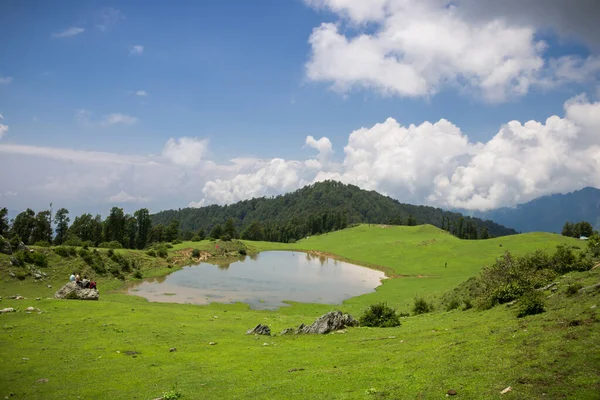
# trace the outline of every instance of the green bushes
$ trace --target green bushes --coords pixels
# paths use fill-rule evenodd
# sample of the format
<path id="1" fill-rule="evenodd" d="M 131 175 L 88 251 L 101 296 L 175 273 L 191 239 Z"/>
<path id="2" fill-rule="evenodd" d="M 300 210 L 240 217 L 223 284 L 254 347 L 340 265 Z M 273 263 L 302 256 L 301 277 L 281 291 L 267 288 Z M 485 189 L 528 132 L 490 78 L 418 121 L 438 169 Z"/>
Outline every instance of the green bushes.
<path id="1" fill-rule="evenodd" d="M 359 320 L 361 326 L 376 327 L 391 327 L 400 326 L 400 322 L 399 317 L 394 309 L 390 307 L 385 303 L 379 303 L 370 306 L 364 313 Z"/>
<path id="2" fill-rule="evenodd" d="M 28 275 L 29 277 L 30 273 L 28 271 L 24 270 L 18 270 L 15 275 L 17 279 L 21 280 L 25 280 Z"/>
<path id="3" fill-rule="evenodd" d="M 450 300 L 446 307 L 446 311 L 451 311 L 460 307 L 461 303 L 460 299 L 454 298 Z"/>
<path id="4" fill-rule="evenodd" d="M 428 303 L 424 298 L 417 296 L 414 298 L 413 313 L 415 315 L 417 315 L 431 312 L 434 309 L 433 304 Z"/>
<path id="5" fill-rule="evenodd" d="M 114 241 L 110 241 L 112 242 L 104 242 L 100 243 L 97 247 L 101 248 L 116 249 L 122 249 L 123 247 L 120 242 Z"/>
<path id="6" fill-rule="evenodd" d="M 50 247 L 51 245 L 48 241 L 42 240 L 41 241 L 37 241 L 33 244 L 34 246 L 43 247 Z"/>
<path id="7" fill-rule="evenodd" d="M 40 252 L 33 252 L 35 253 L 30 253 L 30 257 L 32 261 L 33 264 L 39 267 L 44 268 L 48 267 L 48 261 L 46 255 Z"/>
<path id="8" fill-rule="evenodd" d="M 240 255 L 245 256 L 247 255 L 247 251 L 246 248 L 240 248 L 238 251 Z"/>
<path id="9" fill-rule="evenodd" d="M 193 249 L 191 255 L 194 258 L 199 258 L 201 253 L 199 249 Z"/>
<path id="10" fill-rule="evenodd" d="M 519 304 L 519 308 L 517 316 L 519 318 L 531 315 L 542 313 L 545 311 L 543 294 L 538 291 L 531 290 L 521 297 Z"/>
<path id="11" fill-rule="evenodd" d="M 137 270 L 134 274 L 134 278 L 139 279 L 143 279 L 143 275 L 141 271 Z"/>
<path id="12" fill-rule="evenodd" d="M 65 258 L 70 257 L 74 257 L 77 255 L 76 250 L 74 247 L 66 246 L 59 246 L 52 249 L 58 255 Z"/>
<path id="13" fill-rule="evenodd" d="M 156 257 L 157 255 L 155 250 L 154 249 L 150 249 L 145 253 L 148 255 L 152 257 Z"/>
<path id="14" fill-rule="evenodd" d="M 568 297 L 572 297 L 573 295 L 577 294 L 579 290 L 583 287 L 583 285 L 579 283 L 575 283 L 568 286 L 565 293 Z"/>

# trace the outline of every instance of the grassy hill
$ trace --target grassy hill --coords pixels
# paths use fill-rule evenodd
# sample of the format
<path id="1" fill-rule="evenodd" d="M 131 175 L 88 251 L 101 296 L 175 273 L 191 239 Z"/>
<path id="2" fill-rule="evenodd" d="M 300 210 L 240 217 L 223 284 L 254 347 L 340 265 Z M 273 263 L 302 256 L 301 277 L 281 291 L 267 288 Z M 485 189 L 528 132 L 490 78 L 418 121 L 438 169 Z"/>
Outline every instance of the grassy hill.
<path id="1" fill-rule="evenodd" d="M 461 222 L 462 214 L 427 206 L 419 206 L 401 203 L 396 200 L 373 191 L 366 191 L 355 186 L 333 181 L 326 181 L 310 185 L 291 193 L 270 198 L 256 198 L 225 206 L 213 205 L 205 207 L 162 211 L 151 216 L 153 225 L 159 224 L 167 225 L 174 220 L 179 220 L 182 230 L 195 231 L 202 229 L 207 233 L 217 224 L 224 224 L 229 217 L 234 220 L 239 231 L 243 230 L 254 221 L 269 225 L 284 226 L 291 223 L 290 229 L 302 231 L 296 239 L 307 235 L 301 233 L 330 231 L 321 225 L 338 225 L 331 221 L 319 221 L 318 230 L 312 229 L 316 219 L 322 219 L 323 213 L 329 213 L 332 220 L 340 212 L 347 224 L 364 223 L 407 225 L 408 218 L 412 215 L 418 224 L 430 224 L 441 228 L 444 218 L 451 226 L 450 231 L 466 228 L 466 224 L 473 224 L 479 232 L 485 227 L 491 236 L 501 236 L 515 234 L 514 230 L 497 224 L 491 221 L 468 217 Z"/>
<path id="2" fill-rule="evenodd" d="M 307 322 L 336 307 L 357 316 L 369 305 L 381 299 L 404 312 L 415 293 L 431 299 L 451 289 L 507 250 L 521 255 L 539 248 L 550 249 L 560 243 L 581 247 L 580 241 L 556 235 L 535 233 L 480 241 L 462 241 L 432 226 L 406 227 L 362 226 L 307 239 L 295 244 L 247 242 L 250 251 L 277 249 L 318 251 L 386 270 L 391 277 L 373 293 L 351 299 L 338 307 L 315 304 L 296 304 L 273 311 L 255 311 L 242 304 L 213 304 L 206 306 L 154 303 L 108 290 L 120 286 L 118 279 L 99 277 L 101 297 L 98 303 L 47 299 L 80 260 L 51 257 L 47 269 L 53 289 L 29 279 L 21 281 L 9 277 L 8 256 L 0 255 L 0 307 L 19 307 L 19 312 L 0 315 L 0 395 L 20 399 L 108 398 L 121 399 L 152 399 L 175 387 L 188 399 L 274 399 L 389 399 L 444 398 L 449 389 L 457 390 L 459 399 L 560 399 L 564 398 L 595 399 L 600 391 L 600 332 L 597 314 L 600 292 L 593 290 L 568 296 L 567 289 L 572 283 L 588 286 L 600 282 L 600 268 L 559 277 L 557 292 L 547 292 L 547 312 L 517 320 L 514 309 L 501 305 L 487 311 L 441 311 L 402 319 L 402 326 L 395 328 L 353 328 L 340 335 L 249 337 L 244 332 L 259 323 L 268 324 L 274 332 Z M 211 250 L 213 242 L 176 244 L 165 261 L 151 258 L 141 251 L 120 251 L 137 261 L 145 276 L 164 274 L 168 263 L 177 263 L 177 252 L 190 247 Z M 6 298 L 19 292 L 29 297 L 26 301 Z M 25 314 L 24 310 L 29 305 L 43 311 Z M 510 385 L 513 391 L 503 395 L 499 392 Z"/>

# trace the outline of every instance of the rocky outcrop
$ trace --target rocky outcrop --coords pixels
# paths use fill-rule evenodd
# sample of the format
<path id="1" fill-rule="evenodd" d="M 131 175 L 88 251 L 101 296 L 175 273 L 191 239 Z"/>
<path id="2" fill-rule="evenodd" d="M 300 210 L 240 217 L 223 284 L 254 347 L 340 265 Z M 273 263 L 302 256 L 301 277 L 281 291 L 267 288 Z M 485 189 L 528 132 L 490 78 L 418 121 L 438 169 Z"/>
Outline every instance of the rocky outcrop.
<path id="1" fill-rule="evenodd" d="M 81 288 L 74 282 L 69 282 L 66 284 L 56 292 L 54 297 L 58 299 L 66 299 L 89 300 L 98 300 L 99 296 L 99 293 L 97 289 L 85 289 Z"/>
<path id="2" fill-rule="evenodd" d="M 359 325 L 359 322 L 349 314 L 345 314 L 338 310 L 339 311 L 332 311 L 320 317 L 312 324 L 308 326 L 302 323 L 297 329 L 289 328 L 283 330 L 279 335 L 300 334 L 326 334 L 335 331 L 341 330 L 347 327 L 354 327 Z"/>
<path id="3" fill-rule="evenodd" d="M 251 335 L 249 334 L 266 335 L 271 335 L 271 332 L 269 327 L 265 325 L 258 324 L 255 328 L 248 330 L 246 334 Z"/>

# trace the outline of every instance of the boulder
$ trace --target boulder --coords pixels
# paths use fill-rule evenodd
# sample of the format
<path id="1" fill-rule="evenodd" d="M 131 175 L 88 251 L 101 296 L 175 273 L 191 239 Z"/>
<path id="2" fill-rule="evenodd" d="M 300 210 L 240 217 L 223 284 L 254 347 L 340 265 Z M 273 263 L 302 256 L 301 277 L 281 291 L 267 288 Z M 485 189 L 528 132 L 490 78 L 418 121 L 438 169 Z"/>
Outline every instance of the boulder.
<path id="1" fill-rule="evenodd" d="M 306 326 L 303 324 L 298 328 L 296 333 L 301 334 L 326 334 L 330 332 L 339 330 L 348 327 L 358 326 L 360 323 L 349 314 L 343 314 L 341 311 L 337 310 L 328 313 L 318 318 L 313 324 Z"/>
<path id="2" fill-rule="evenodd" d="M 85 289 L 81 288 L 74 282 L 69 282 L 66 284 L 56 292 L 54 297 L 58 299 L 66 299 L 89 300 L 98 300 L 99 296 L 99 293 L 97 289 Z"/>
<path id="3" fill-rule="evenodd" d="M 9 241 L 6 239 L 1 235 L 0 236 L 0 253 L 7 254 L 9 255 L 12 254 L 12 248 Z"/>
<path id="4" fill-rule="evenodd" d="M 257 326 L 252 329 L 248 330 L 246 334 L 248 335 L 252 334 L 263 335 L 271 335 L 271 332 L 269 327 L 265 325 L 258 324 Z"/>
<path id="5" fill-rule="evenodd" d="M 8 313 L 13 312 L 15 312 L 15 309 L 11 307 L 7 308 L 5 308 L 0 310 L 0 314 Z"/>
<path id="6" fill-rule="evenodd" d="M 11 265 L 14 266 L 19 266 L 21 265 L 20 261 L 16 258 L 15 257 L 11 257 L 10 260 Z"/>
<path id="7" fill-rule="evenodd" d="M 30 250 L 21 240 L 17 246 L 17 251 L 20 250 L 24 251 L 28 251 Z"/>

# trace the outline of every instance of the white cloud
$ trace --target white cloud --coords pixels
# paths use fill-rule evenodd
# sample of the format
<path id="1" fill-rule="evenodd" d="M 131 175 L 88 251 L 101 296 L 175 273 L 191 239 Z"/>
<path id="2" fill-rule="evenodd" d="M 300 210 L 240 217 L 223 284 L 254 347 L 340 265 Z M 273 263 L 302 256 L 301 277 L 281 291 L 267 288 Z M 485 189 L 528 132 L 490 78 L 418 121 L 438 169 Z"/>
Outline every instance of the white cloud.
<path id="1" fill-rule="evenodd" d="M 120 191 L 120 192 L 107 198 L 108 203 L 139 203 L 148 202 L 150 199 L 147 197 L 130 195 L 130 194 L 124 191 Z"/>
<path id="2" fill-rule="evenodd" d="M 0 76 L 0 84 L 8 84 L 12 82 L 13 78 L 11 77 L 4 77 Z"/>
<path id="3" fill-rule="evenodd" d="M 129 51 L 130 55 L 139 55 L 143 54 L 144 50 L 144 46 L 140 45 L 133 45 L 135 46 L 131 46 Z"/>
<path id="4" fill-rule="evenodd" d="M 0 140 L 4 136 L 9 129 L 8 125 L 0 124 Z"/>
<path id="5" fill-rule="evenodd" d="M 311 54 L 306 66 L 306 74 L 309 80 L 331 83 L 333 90 L 343 93 L 356 89 L 374 90 L 384 95 L 408 97 L 429 97 L 446 88 L 453 87 L 479 95 L 491 102 L 499 102 L 526 94 L 532 86 L 583 81 L 580 73 L 589 78 L 600 70 L 597 59 L 582 60 L 572 56 L 547 63 L 543 57 L 547 44 L 536 38 L 541 26 L 533 24 L 540 19 L 515 20 L 499 14 L 475 12 L 475 1 L 466 0 L 453 2 L 442 0 L 378 0 L 371 2 L 360 0 L 305 0 L 308 4 L 318 8 L 327 8 L 340 18 L 336 23 L 324 23 L 314 29 L 309 39 Z M 517 12 L 517 4 L 512 2 L 513 11 Z"/>
<path id="6" fill-rule="evenodd" d="M 97 16 L 97 21 L 96 26 L 100 31 L 105 32 L 111 27 L 115 25 L 120 21 L 125 19 L 124 14 L 119 10 L 111 7 L 108 7 L 101 9 Z"/>
<path id="7" fill-rule="evenodd" d="M 148 95 L 149 94 L 145 91 L 143 90 L 139 90 L 135 92 L 135 95 L 138 96 L 144 97 Z"/>
<path id="8" fill-rule="evenodd" d="M 102 124 L 107 126 L 120 124 L 123 125 L 131 125 L 135 124 L 139 118 L 128 115 L 119 113 L 114 113 L 103 116 Z"/>
<path id="9" fill-rule="evenodd" d="M 4 119 L 3 113 L 2 115 L 0 112 L 0 119 Z"/>
<path id="10" fill-rule="evenodd" d="M 162 154 L 164 157 L 174 164 L 186 167 L 193 167 L 198 165 L 207 151 L 208 141 L 195 138 L 185 137 L 178 139 L 172 138 L 168 140 L 163 149 Z"/>
<path id="11" fill-rule="evenodd" d="M 59 33 L 54 33 L 53 32 L 52 37 L 57 38 L 61 38 L 77 36 L 85 31 L 85 29 L 80 27 L 71 27 Z"/>

